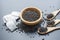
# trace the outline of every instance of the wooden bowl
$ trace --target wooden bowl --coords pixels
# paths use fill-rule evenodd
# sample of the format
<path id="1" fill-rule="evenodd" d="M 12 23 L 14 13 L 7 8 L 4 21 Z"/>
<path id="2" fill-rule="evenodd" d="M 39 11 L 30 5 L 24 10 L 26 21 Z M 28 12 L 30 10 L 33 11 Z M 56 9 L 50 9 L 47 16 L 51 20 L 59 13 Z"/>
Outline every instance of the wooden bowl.
<path id="1" fill-rule="evenodd" d="M 39 8 L 33 7 L 27 7 L 23 9 L 20 14 L 20 18 L 24 24 L 25 23 L 27 25 L 35 25 L 39 23 L 40 21 L 41 23 L 42 16 L 42 12 Z M 27 11 L 34 11 L 38 13 L 40 17 L 35 21 L 29 22 L 31 21 L 24 20 L 23 16 L 22 18 L 23 14 Z"/>

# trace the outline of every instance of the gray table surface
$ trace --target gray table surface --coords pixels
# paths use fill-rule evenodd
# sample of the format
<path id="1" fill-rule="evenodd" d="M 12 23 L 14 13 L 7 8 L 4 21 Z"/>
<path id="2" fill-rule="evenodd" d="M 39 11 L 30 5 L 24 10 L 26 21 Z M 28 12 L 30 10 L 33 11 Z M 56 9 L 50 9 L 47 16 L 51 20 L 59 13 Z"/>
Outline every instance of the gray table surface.
<path id="1" fill-rule="evenodd" d="M 0 40 L 42 40 L 44 38 L 46 40 L 60 40 L 60 30 L 55 31 L 51 33 L 48 34 L 50 35 L 40 35 L 37 33 L 27 33 L 29 34 L 22 32 L 18 33 L 20 32 L 17 30 L 12 33 L 5 30 L 6 28 L 7 27 L 3 26 L 3 22 L 2 18 L 3 16 L 8 14 L 12 12 L 13 11 L 20 11 L 24 8 L 30 6 L 34 6 L 40 8 L 44 13 L 42 14 L 47 14 L 55 10 L 60 8 L 60 0 L 0 0 Z M 56 17 L 56 19 L 60 19 L 60 15 Z M 59 27 L 60 25 L 60 24 L 58 25 Z"/>

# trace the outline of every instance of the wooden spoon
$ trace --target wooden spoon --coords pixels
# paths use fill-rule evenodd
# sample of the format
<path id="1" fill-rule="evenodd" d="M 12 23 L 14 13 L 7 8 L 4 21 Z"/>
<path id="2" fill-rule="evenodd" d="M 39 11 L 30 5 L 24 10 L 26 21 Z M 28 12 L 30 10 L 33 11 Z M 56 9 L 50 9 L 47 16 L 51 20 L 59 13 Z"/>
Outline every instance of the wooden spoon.
<path id="1" fill-rule="evenodd" d="M 60 27 L 47 27 L 47 31 L 46 32 L 42 32 L 38 31 L 41 29 L 39 27 L 37 32 L 40 34 L 46 34 L 55 30 L 60 29 Z"/>
<path id="2" fill-rule="evenodd" d="M 54 16 L 51 18 L 47 18 L 47 20 L 51 20 L 57 16 L 58 13 L 59 15 L 60 10 L 60 9 L 52 12 L 50 13 Z M 48 15 L 50 15 L 49 13 Z"/>
<path id="3" fill-rule="evenodd" d="M 49 21 L 47 24 L 48 27 L 54 26 L 58 24 L 59 22 L 60 24 L 60 20 L 58 18 L 57 20 Z"/>

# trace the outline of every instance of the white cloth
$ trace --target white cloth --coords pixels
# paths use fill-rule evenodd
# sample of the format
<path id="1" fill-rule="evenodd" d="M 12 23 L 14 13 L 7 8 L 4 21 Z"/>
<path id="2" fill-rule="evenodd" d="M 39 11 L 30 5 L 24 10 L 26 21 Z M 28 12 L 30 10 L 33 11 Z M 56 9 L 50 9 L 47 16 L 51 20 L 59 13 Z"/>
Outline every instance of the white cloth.
<path id="1" fill-rule="evenodd" d="M 10 12 L 12 13 L 4 16 L 3 17 L 3 22 L 7 24 L 5 25 L 12 31 L 17 28 L 16 25 L 21 22 L 16 22 L 16 19 L 20 18 L 19 17 L 19 12 L 15 11 L 12 11 L 14 12 Z"/>

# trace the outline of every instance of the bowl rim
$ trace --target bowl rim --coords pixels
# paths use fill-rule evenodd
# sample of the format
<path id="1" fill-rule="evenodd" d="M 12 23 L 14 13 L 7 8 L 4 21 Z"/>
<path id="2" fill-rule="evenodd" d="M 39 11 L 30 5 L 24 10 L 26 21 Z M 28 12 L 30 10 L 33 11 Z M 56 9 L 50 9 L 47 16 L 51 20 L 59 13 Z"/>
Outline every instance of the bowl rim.
<path id="1" fill-rule="evenodd" d="M 29 7 L 27 7 L 22 10 L 21 11 L 19 15 L 20 15 L 20 18 L 23 22 L 28 23 L 35 23 L 41 20 L 42 18 L 42 12 L 39 8 L 31 6 Z M 28 21 L 23 19 L 22 15 L 24 10 L 25 10 L 29 8 L 33 8 L 37 9 L 40 13 L 40 16 L 37 20 L 33 21 Z"/>

